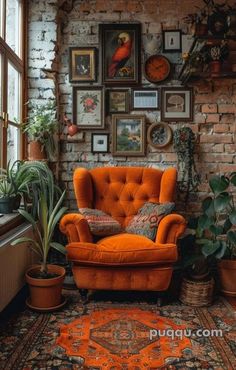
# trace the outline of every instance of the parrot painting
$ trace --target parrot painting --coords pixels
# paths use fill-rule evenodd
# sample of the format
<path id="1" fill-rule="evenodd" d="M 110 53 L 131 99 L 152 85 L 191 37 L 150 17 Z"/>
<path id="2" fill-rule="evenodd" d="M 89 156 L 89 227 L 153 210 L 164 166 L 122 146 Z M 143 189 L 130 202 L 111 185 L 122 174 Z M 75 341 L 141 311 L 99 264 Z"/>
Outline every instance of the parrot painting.
<path id="1" fill-rule="evenodd" d="M 127 32 L 123 32 L 119 34 L 118 39 L 118 43 L 119 45 L 114 52 L 111 58 L 111 62 L 108 69 L 108 74 L 109 78 L 111 78 L 115 77 L 117 73 L 121 68 L 125 66 L 126 63 L 129 59 L 131 55 L 132 47 L 132 40 L 130 36 Z"/>

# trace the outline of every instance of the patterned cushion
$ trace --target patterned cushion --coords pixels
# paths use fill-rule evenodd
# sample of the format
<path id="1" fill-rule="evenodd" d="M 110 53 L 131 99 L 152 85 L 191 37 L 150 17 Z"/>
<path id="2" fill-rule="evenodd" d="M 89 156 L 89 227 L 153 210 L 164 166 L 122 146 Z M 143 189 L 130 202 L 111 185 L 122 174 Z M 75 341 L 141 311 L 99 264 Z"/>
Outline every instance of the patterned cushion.
<path id="1" fill-rule="evenodd" d="M 126 228 L 126 232 L 128 233 L 142 235 L 154 241 L 155 241 L 158 225 L 161 219 L 166 215 L 170 213 L 174 209 L 175 203 L 161 203 L 163 204 L 157 203 L 147 202 L 141 207 L 136 215 L 132 219 Z"/>
<path id="2" fill-rule="evenodd" d="M 122 232 L 122 228 L 118 221 L 115 220 L 110 216 L 104 212 L 100 210 L 96 209 L 84 208 L 80 208 L 79 211 L 86 219 L 89 225 L 90 230 L 93 235 L 105 236 L 110 235 L 114 235 L 119 233 Z"/>

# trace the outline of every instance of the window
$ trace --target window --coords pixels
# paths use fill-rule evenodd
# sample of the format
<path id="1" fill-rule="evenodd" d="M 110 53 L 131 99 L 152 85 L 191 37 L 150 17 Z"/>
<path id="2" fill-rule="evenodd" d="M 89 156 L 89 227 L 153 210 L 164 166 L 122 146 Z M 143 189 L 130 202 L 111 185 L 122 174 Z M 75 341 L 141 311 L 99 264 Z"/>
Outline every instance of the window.
<path id="1" fill-rule="evenodd" d="M 19 124 L 23 120 L 25 99 L 24 95 L 25 67 L 25 41 L 26 36 L 24 19 L 26 11 L 26 5 L 27 1 L 21 0 L 0 0 L 0 167 L 6 167 L 8 160 L 15 160 L 23 157 L 24 149 L 23 136 L 20 131 Z"/>

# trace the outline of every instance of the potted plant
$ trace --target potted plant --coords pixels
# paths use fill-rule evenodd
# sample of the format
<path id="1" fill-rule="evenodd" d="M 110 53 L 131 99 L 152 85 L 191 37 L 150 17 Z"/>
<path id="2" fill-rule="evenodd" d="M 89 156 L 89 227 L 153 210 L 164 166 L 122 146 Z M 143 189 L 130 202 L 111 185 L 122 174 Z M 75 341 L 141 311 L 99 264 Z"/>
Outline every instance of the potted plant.
<path id="1" fill-rule="evenodd" d="M 222 61 L 227 58 L 227 57 L 229 53 L 228 46 L 224 42 L 218 45 L 208 46 L 207 45 L 208 50 L 209 60 L 209 65 L 211 76 L 216 77 L 217 77 L 220 75 L 221 71 Z"/>
<path id="2" fill-rule="evenodd" d="M 210 179 L 209 184 L 212 194 L 205 199 L 202 204 L 203 214 L 199 217 L 197 229 L 199 237 L 196 242 L 201 246 L 201 250 L 205 258 L 217 261 L 217 265 L 220 278 L 222 292 L 226 295 L 236 296 L 236 227 L 236 207 L 234 203 L 233 194 L 236 187 L 236 171 L 228 176 L 215 175 Z"/>
<path id="3" fill-rule="evenodd" d="M 26 123 L 21 124 L 23 132 L 27 133 L 29 141 L 29 152 L 28 154 L 29 160 L 45 160 L 46 158 L 53 159 L 55 151 L 55 147 L 54 134 L 57 132 L 58 124 L 56 120 L 56 111 L 55 104 L 50 102 L 50 103 L 39 105 L 31 105 L 30 114 L 28 118 Z"/>
<path id="4" fill-rule="evenodd" d="M 53 194 L 53 189 L 50 189 L 50 195 L 43 186 L 39 196 L 37 211 L 37 220 L 34 219 L 30 213 L 24 210 L 19 211 L 26 220 L 31 223 L 34 234 L 34 238 L 28 238 L 24 237 L 16 240 L 11 245 L 16 245 L 22 243 L 28 243 L 31 248 L 40 258 L 40 264 L 31 266 L 26 272 L 26 280 L 30 289 L 30 299 L 26 302 L 30 308 L 47 311 L 61 307 L 65 303 L 62 299 L 61 293 L 63 281 L 65 276 L 65 270 L 63 267 L 56 265 L 48 264 L 48 255 L 51 248 L 53 248 L 65 254 L 65 247 L 56 242 L 53 242 L 53 234 L 56 226 L 62 216 L 65 212 L 67 208 L 61 207 L 65 194 L 65 190 L 62 194 L 54 207 L 52 207 L 53 197 L 49 196 Z"/>

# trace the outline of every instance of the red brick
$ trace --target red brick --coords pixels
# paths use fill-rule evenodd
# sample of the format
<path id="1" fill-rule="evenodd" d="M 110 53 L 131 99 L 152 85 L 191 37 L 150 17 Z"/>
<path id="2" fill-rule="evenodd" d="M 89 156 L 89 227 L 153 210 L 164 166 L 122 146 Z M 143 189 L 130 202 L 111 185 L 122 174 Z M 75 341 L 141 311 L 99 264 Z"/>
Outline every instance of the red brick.
<path id="1" fill-rule="evenodd" d="M 96 0 L 96 4 L 95 7 L 96 11 L 101 12 L 105 12 L 109 9 L 110 5 L 109 1 L 107 0 Z"/>
<path id="2" fill-rule="evenodd" d="M 222 114 L 220 119 L 220 123 L 226 123 L 230 124 L 231 123 L 235 123 L 235 115 L 233 114 Z"/>
<path id="3" fill-rule="evenodd" d="M 213 147 L 213 148 L 212 152 L 219 153 L 224 152 L 224 144 L 215 144 Z"/>
<path id="4" fill-rule="evenodd" d="M 236 171 L 236 164 L 220 164 L 219 167 L 220 172 L 225 172 L 223 173 L 230 172 Z"/>
<path id="5" fill-rule="evenodd" d="M 212 163 L 216 162 L 217 163 L 233 163 L 233 155 L 228 154 L 227 156 L 225 153 L 220 154 L 204 153 L 205 154 L 201 155 L 201 160 L 207 163 L 207 162 Z"/>
<path id="6" fill-rule="evenodd" d="M 236 113 L 236 105 L 230 104 L 220 104 L 219 103 L 218 108 L 219 113 Z"/>
<path id="7" fill-rule="evenodd" d="M 143 9 L 141 5 L 141 4 L 134 0 L 129 0 L 127 3 L 127 10 L 128 12 L 132 12 L 136 13 L 144 11 L 143 10 Z"/>
<path id="8" fill-rule="evenodd" d="M 200 142 L 203 143 L 232 143 L 232 135 L 228 134 L 214 134 L 210 135 L 201 135 L 200 138 Z"/>
<path id="9" fill-rule="evenodd" d="M 164 153 L 162 156 L 162 160 L 165 162 L 172 162 L 177 160 L 177 154 L 175 153 Z"/>
<path id="10" fill-rule="evenodd" d="M 79 11 L 82 12 L 90 12 L 91 10 L 91 5 L 89 1 L 83 1 L 80 5 Z"/>
<path id="11" fill-rule="evenodd" d="M 216 123 L 220 122 L 220 115 L 218 114 L 208 114 L 206 120 L 207 123 Z"/>
<path id="12" fill-rule="evenodd" d="M 126 3 L 128 3 L 124 0 L 113 0 L 112 3 L 113 7 L 113 11 L 122 12 L 123 12 L 126 7 Z"/>
<path id="13" fill-rule="evenodd" d="M 217 113 L 217 104 L 203 104 L 201 109 L 202 113 Z"/>
<path id="14" fill-rule="evenodd" d="M 214 132 L 218 133 L 222 133 L 230 131 L 229 130 L 229 125 L 225 124 L 217 124 L 215 125 L 214 126 Z"/>
<path id="15" fill-rule="evenodd" d="M 198 114 L 195 114 L 194 118 L 194 122 L 197 123 L 202 124 L 206 122 L 206 115 L 200 113 L 196 113 Z"/>
<path id="16" fill-rule="evenodd" d="M 236 144 L 226 144 L 225 147 L 225 152 L 228 153 L 235 153 L 236 151 Z"/>

